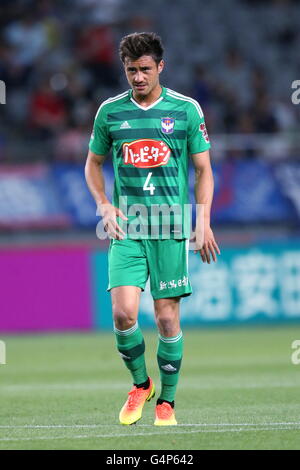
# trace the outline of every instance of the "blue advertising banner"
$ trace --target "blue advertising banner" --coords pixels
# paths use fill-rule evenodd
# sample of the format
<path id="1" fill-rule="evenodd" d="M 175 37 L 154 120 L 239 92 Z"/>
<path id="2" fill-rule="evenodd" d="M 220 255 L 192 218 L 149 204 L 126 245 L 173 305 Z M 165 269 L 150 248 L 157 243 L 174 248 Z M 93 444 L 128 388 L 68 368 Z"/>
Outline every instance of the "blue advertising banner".
<path id="1" fill-rule="evenodd" d="M 194 294 L 181 300 L 181 317 L 183 326 L 241 324 L 274 323 L 292 321 L 300 321 L 300 243 L 292 245 L 275 245 L 271 246 L 261 245 L 243 248 L 227 248 L 223 249 L 217 263 L 203 264 L 199 256 L 190 251 L 189 264 L 190 277 Z M 96 309 L 96 323 L 99 328 L 112 328 L 110 295 L 106 292 L 107 282 L 107 253 L 94 254 L 92 259 L 94 278 L 94 284 L 97 288 L 94 294 Z M 139 322 L 141 326 L 154 326 L 153 302 L 148 285 L 145 291 L 141 295 Z M 173 285 L 176 286 L 176 278 Z"/>
<path id="2" fill-rule="evenodd" d="M 274 173 L 276 166 L 273 167 L 270 163 L 257 160 L 225 161 L 214 166 L 215 191 L 212 212 L 212 220 L 215 222 L 259 222 L 287 220 L 292 220 L 298 216 L 291 201 L 283 193 Z"/>
<path id="3" fill-rule="evenodd" d="M 59 195 L 57 191 L 56 182 L 51 173 L 49 166 L 41 164 L 37 165 L 0 166 L 0 227 L 19 228 L 45 228 L 61 226 L 65 227 L 70 225 L 71 221 L 68 213 L 63 209 Z"/>
<path id="4" fill-rule="evenodd" d="M 300 218 L 300 190 L 299 192 L 300 184 L 300 166 L 299 162 L 286 162 L 277 164 L 275 168 L 275 176 L 279 186 L 280 190 L 286 197 L 291 203 L 295 209 L 298 221 Z"/>
<path id="5" fill-rule="evenodd" d="M 289 221 L 299 218 L 295 205 L 295 198 L 289 197 L 282 180 L 277 175 L 277 166 L 255 159 L 256 160 L 226 161 L 213 165 L 215 184 L 215 190 L 212 214 L 213 223 L 236 222 L 262 222 L 269 221 L 277 222 L 282 220 Z M 95 214 L 96 210 L 94 201 L 89 192 L 85 181 L 83 165 L 65 164 L 57 164 L 53 168 L 60 196 L 64 201 L 65 207 L 72 218 L 74 224 L 81 226 L 95 226 L 98 220 Z M 112 199 L 114 176 L 111 162 L 107 161 L 103 167 L 106 189 L 109 200 Z M 194 171 L 191 165 L 189 172 L 189 184 L 190 202 L 194 202 Z M 294 167 L 292 174 L 296 174 Z M 289 171 L 285 169 L 284 175 Z"/>
<path id="6" fill-rule="evenodd" d="M 100 218 L 96 214 L 96 206 L 87 186 L 84 173 L 84 164 L 64 163 L 58 163 L 50 166 L 44 165 L 1 166 L 0 171 L 0 227 L 7 226 L 15 228 L 26 226 L 31 227 L 66 225 L 82 228 L 90 228 L 95 227 Z M 212 223 L 234 223 L 276 222 L 291 222 L 300 221 L 300 200 L 299 196 L 300 164 L 296 162 L 292 163 L 288 162 L 273 164 L 256 159 L 251 160 L 229 161 L 213 164 L 213 168 L 215 183 L 215 190 L 212 211 Z M 114 177 L 113 169 L 110 161 L 106 161 L 103 167 L 107 197 L 112 200 Z M 190 202 L 194 203 L 194 171 L 191 165 L 189 172 L 189 184 Z"/>
<path id="7" fill-rule="evenodd" d="M 64 202 L 65 210 L 69 213 L 74 225 L 91 227 L 95 227 L 100 218 L 96 216 L 96 206 L 94 200 L 89 191 L 86 182 L 84 172 L 84 165 L 67 164 L 57 164 L 53 166 L 53 171 L 57 184 L 57 189 L 61 198 Z M 103 168 L 107 196 L 111 200 L 112 195 L 114 178 L 112 169 L 110 165 L 106 165 L 104 169 Z"/>

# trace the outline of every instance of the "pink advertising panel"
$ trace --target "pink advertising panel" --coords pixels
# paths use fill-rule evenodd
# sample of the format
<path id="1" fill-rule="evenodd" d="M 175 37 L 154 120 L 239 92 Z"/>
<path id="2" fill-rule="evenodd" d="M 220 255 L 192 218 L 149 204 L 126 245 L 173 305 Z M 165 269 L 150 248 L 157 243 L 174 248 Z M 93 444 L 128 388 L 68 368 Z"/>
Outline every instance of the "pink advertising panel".
<path id="1" fill-rule="evenodd" d="M 92 329 L 92 309 L 91 305 L 89 257 L 88 248 L 72 247 L 61 247 L 14 248 L 0 249 L 0 332 L 45 331 L 87 329 Z"/>

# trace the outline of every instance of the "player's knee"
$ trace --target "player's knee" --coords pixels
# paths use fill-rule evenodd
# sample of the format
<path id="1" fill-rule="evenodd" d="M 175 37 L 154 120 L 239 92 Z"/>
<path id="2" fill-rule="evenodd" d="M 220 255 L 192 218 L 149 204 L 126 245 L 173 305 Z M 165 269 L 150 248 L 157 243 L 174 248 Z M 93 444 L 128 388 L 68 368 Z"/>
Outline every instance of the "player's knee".
<path id="1" fill-rule="evenodd" d="M 178 305 L 180 300 L 176 298 L 170 299 L 161 299 L 157 302 L 155 302 L 155 312 L 156 322 L 160 333 L 164 336 L 172 336 L 174 333 L 174 331 L 177 331 L 179 326 L 179 310 Z"/>
<path id="2" fill-rule="evenodd" d="M 115 326 L 118 329 L 123 330 L 131 328 L 136 322 L 136 318 L 134 314 L 132 313 L 132 309 L 124 307 L 124 306 L 113 305 L 113 318 Z"/>
<path id="3" fill-rule="evenodd" d="M 176 330 L 177 324 L 177 317 L 176 313 L 172 312 L 157 312 L 156 316 L 156 320 L 158 328 L 159 331 L 161 335 L 166 336 L 172 336 L 174 331 L 175 328 Z"/>

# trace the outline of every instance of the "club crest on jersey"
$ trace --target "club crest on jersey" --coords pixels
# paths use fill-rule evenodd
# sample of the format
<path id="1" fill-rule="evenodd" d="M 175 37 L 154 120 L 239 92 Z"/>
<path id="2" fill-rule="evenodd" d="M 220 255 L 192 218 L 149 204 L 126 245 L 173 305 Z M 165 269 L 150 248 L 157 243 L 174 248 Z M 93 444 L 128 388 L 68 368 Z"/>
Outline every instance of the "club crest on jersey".
<path id="1" fill-rule="evenodd" d="M 174 118 L 166 117 L 165 118 L 161 118 L 161 128 L 162 132 L 166 134 L 170 134 L 173 133 L 175 123 L 175 119 Z"/>
<path id="2" fill-rule="evenodd" d="M 128 143 L 124 143 L 122 148 L 123 152 L 123 160 L 124 164 L 128 165 L 132 165 L 139 168 L 147 168 L 161 166 L 167 164 L 170 158 L 171 150 L 168 146 L 164 141 L 159 141 L 152 139 L 140 139 Z"/>

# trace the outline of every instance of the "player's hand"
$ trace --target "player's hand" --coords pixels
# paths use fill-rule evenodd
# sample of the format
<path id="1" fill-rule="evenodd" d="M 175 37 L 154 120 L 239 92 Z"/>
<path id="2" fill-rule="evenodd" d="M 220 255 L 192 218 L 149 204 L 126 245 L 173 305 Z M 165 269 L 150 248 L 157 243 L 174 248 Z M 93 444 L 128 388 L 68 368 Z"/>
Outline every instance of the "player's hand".
<path id="1" fill-rule="evenodd" d="M 217 260 L 216 252 L 219 256 L 221 254 L 217 243 L 215 240 L 213 232 L 209 225 L 208 225 L 204 227 L 204 233 L 203 242 L 202 246 L 193 251 L 195 252 L 194 253 L 200 252 L 201 257 L 203 262 L 207 262 L 209 265 L 211 260 L 211 257 L 215 263 Z"/>
<path id="2" fill-rule="evenodd" d="M 103 221 L 104 229 L 108 234 L 110 238 L 123 239 L 126 235 L 122 229 L 117 222 L 117 216 L 124 220 L 128 220 L 128 219 L 119 208 L 115 207 L 111 203 L 107 202 L 98 206 L 99 214 L 103 217 Z"/>

